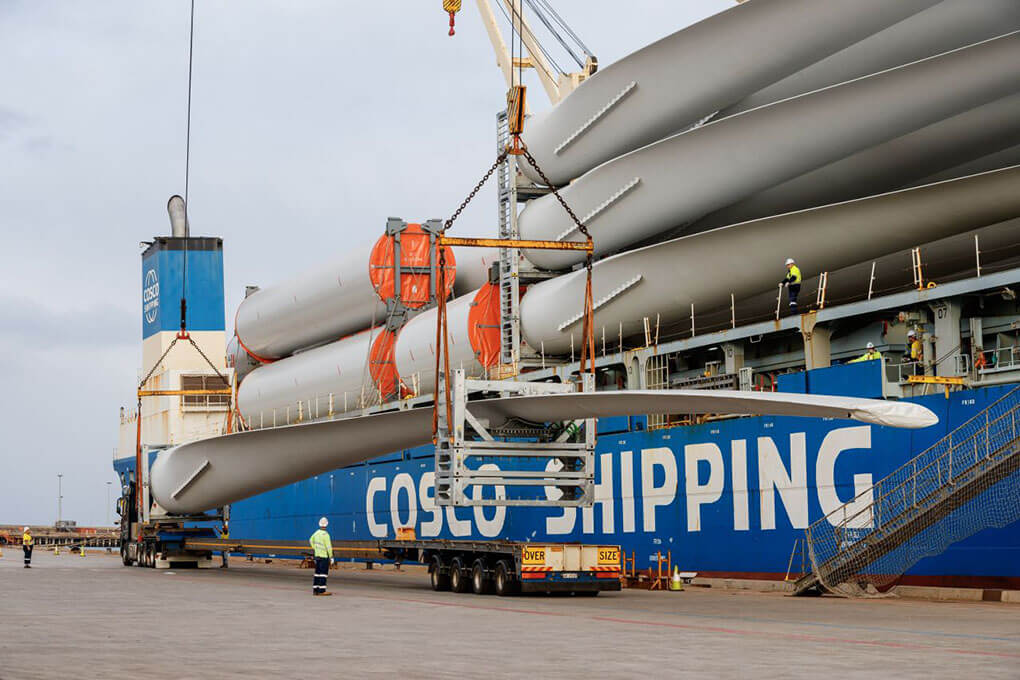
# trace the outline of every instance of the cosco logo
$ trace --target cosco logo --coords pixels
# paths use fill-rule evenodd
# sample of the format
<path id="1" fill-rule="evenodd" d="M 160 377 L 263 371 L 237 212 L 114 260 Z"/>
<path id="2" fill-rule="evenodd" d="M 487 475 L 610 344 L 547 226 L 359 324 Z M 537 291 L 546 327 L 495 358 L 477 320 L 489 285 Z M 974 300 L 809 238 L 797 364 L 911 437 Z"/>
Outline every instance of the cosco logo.
<path id="1" fill-rule="evenodd" d="M 156 320 L 159 309 L 159 284 L 157 275 L 154 269 L 149 269 L 145 275 L 143 285 L 143 311 L 144 317 L 147 323 L 152 323 Z"/>

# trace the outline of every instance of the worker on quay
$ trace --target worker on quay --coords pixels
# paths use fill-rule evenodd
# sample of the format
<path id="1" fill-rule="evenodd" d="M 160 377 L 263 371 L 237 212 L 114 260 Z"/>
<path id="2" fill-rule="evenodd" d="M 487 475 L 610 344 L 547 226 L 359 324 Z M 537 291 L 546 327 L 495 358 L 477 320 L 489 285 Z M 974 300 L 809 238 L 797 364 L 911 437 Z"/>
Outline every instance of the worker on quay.
<path id="1" fill-rule="evenodd" d="M 802 278 L 801 273 L 793 258 L 787 258 L 786 263 L 787 275 L 780 284 L 786 286 L 788 290 L 789 308 L 794 314 L 798 313 L 797 300 L 801 288 Z"/>
<path id="2" fill-rule="evenodd" d="M 24 568 L 31 568 L 31 560 L 34 542 L 34 539 L 28 526 L 24 526 L 22 539 L 24 556 Z"/>
<path id="3" fill-rule="evenodd" d="M 322 517 L 319 521 L 319 528 L 310 538 L 310 544 L 314 551 L 315 572 L 313 582 L 313 596 L 331 596 L 333 593 L 326 591 L 328 572 L 333 559 L 333 553 L 330 536 L 326 529 L 328 522 L 327 517 Z"/>
<path id="4" fill-rule="evenodd" d="M 867 346 L 867 350 L 864 355 L 850 361 L 849 363 L 854 363 L 875 360 L 882 360 L 882 355 L 875 347 L 874 343 L 868 341 Z"/>

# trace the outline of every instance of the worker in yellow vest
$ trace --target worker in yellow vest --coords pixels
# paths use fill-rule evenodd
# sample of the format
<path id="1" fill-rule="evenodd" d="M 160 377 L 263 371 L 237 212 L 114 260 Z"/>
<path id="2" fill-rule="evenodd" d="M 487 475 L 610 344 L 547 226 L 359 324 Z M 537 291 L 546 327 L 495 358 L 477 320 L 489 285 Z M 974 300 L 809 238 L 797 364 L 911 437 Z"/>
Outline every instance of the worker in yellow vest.
<path id="1" fill-rule="evenodd" d="M 907 336 L 907 346 L 906 359 L 911 362 L 917 363 L 923 359 L 923 346 L 916 333 L 914 330 L 909 330 Z"/>
<path id="2" fill-rule="evenodd" d="M 867 346 L 867 350 L 865 354 L 857 358 L 850 361 L 849 363 L 854 363 L 875 360 L 882 360 L 882 355 L 875 347 L 874 343 L 868 341 Z"/>
<path id="3" fill-rule="evenodd" d="M 23 530 L 22 543 L 23 541 L 24 563 L 24 568 L 31 568 L 31 561 L 34 539 L 28 526 L 25 526 Z"/>
<path id="4" fill-rule="evenodd" d="M 313 580 L 313 595 L 318 596 L 332 596 L 331 592 L 326 592 L 326 587 L 329 568 L 333 557 L 333 553 L 330 536 L 326 529 L 328 522 L 327 517 L 322 517 L 319 521 L 319 529 L 310 538 L 310 544 L 314 551 L 315 574 Z"/>
<path id="5" fill-rule="evenodd" d="M 781 284 L 786 286 L 788 290 L 789 308 L 795 315 L 798 311 L 797 300 L 801 288 L 802 276 L 800 271 L 793 258 L 787 258 L 786 263 L 787 273 Z"/>

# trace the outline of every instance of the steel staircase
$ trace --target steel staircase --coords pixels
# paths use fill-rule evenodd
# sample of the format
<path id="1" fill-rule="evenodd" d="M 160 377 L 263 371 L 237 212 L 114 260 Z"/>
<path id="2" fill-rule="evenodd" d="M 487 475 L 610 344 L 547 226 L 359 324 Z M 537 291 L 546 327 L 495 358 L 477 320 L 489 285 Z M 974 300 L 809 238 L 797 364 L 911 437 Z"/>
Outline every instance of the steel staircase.
<path id="1" fill-rule="evenodd" d="M 891 584 L 920 559 L 943 552 L 952 544 L 991 526 L 1004 526 L 1020 519 L 1020 388 L 1016 388 L 875 485 L 808 527 L 805 531 L 812 571 L 795 582 L 794 595 L 826 591 L 853 596 L 872 594 Z"/>

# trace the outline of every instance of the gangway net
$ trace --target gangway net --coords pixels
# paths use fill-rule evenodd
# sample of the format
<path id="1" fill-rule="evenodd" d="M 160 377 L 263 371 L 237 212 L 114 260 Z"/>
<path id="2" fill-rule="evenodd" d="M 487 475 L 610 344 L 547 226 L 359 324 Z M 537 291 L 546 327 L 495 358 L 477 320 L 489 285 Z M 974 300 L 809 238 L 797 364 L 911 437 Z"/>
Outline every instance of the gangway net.
<path id="1" fill-rule="evenodd" d="M 798 581 L 797 592 L 804 592 L 820 585 L 831 592 L 851 596 L 878 595 L 894 584 L 905 571 L 925 557 L 938 555 L 953 544 L 989 527 L 1002 527 L 1020 520 L 1020 388 L 1016 388 L 872 487 L 808 527 L 805 533 L 813 572 Z"/>

